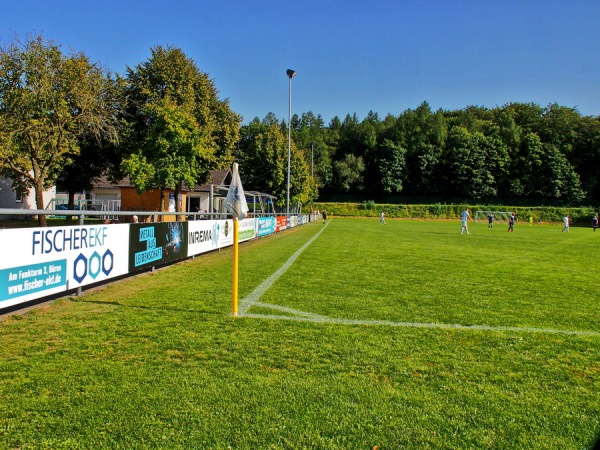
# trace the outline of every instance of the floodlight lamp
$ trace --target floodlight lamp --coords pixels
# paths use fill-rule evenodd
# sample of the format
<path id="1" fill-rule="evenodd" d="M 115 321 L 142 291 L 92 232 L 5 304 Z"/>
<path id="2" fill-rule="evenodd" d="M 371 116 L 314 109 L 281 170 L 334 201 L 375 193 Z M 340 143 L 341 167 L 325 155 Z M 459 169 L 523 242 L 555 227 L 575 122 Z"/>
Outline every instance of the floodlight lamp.
<path id="1" fill-rule="evenodd" d="M 296 72 L 295 71 L 291 69 L 287 69 L 286 73 L 289 79 L 293 78 L 296 74 Z"/>

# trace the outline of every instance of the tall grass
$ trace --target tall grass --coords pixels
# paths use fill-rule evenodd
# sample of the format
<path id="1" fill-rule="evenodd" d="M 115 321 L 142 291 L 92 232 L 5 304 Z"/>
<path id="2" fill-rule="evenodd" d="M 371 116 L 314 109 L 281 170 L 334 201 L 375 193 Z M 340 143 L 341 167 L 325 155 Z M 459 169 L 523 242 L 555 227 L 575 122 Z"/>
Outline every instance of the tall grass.
<path id="1" fill-rule="evenodd" d="M 600 424 L 600 306 L 597 296 L 595 255 L 600 235 L 584 228 L 561 234 L 560 227 L 517 225 L 515 233 L 507 233 L 504 226 L 470 225 L 472 234 L 460 236 L 458 222 L 394 221 L 381 226 L 376 219 L 334 219 L 246 313 L 237 319 L 230 316 L 232 254 L 229 249 L 58 302 L 0 321 L 0 448 L 100 448 L 321 449 L 419 448 L 580 449 L 590 447 Z M 316 223 L 240 246 L 240 295 L 242 301 L 324 227 Z"/>

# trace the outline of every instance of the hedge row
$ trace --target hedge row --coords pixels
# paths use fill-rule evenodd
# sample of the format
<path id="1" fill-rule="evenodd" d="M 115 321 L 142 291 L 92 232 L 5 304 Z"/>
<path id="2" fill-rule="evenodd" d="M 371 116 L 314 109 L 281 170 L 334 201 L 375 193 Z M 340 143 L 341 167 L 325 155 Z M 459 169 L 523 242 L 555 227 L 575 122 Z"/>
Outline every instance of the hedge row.
<path id="1" fill-rule="evenodd" d="M 381 211 L 385 211 L 387 218 L 440 219 L 459 219 L 462 211 L 468 206 L 474 219 L 476 211 L 514 211 L 519 221 L 527 221 L 531 215 L 534 222 L 560 222 L 567 213 L 570 217 L 572 223 L 586 224 L 591 222 L 592 216 L 598 212 L 592 207 L 577 208 L 559 207 L 520 207 L 495 205 L 457 204 L 404 205 L 390 204 L 377 204 L 371 201 L 360 203 L 313 203 L 313 209 L 320 211 L 326 209 L 330 215 L 361 217 L 378 217 Z M 488 220 L 486 215 L 479 220 Z"/>

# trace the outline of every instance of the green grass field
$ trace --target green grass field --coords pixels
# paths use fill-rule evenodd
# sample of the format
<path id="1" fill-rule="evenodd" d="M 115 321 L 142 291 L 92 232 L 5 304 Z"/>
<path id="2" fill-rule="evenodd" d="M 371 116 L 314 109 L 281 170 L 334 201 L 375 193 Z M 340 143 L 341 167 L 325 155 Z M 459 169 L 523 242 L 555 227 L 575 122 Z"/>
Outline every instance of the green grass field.
<path id="1" fill-rule="evenodd" d="M 546 226 L 517 223 L 514 233 L 506 233 L 506 224 L 470 224 L 471 235 L 459 235 L 460 222 L 391 220 L 384 226 L 375 219 L 333 219 L 326 225 L 316 223 L 240 245 L 240 317 L 231 317 L 232 250 L 218 252 L 34 309 L 25 314 L 9 316 L 0 322 L 0 449 L 374 449 L 589 449 L 600 427 L 600 311 L 597 276 L 600 233 L 581 227 L 562 234 L 560 225 Z"/>

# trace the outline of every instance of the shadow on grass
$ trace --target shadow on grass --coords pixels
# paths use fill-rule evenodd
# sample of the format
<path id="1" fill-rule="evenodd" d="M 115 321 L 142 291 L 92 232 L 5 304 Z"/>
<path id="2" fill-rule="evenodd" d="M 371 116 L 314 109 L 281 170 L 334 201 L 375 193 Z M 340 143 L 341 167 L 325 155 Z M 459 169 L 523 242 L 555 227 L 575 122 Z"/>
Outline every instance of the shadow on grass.
<path id="1" fill-rule="evenodd" d="M 124 308 L 135 309 L 159 311 L 168 311 L 177 312 L 209 314 L 214 315 L 223 316 L 222 312 L 212 310 L 204 309 L 192 309 L 180 308 L 166 307 L 142 305 L 131 305 L 122 303 L 115 301 L 100 301 L 83 299 L 71 297 L 69 300 L 75 303 L 82 303 L 102 305 L 109 305 L 116 306 Z"/>

